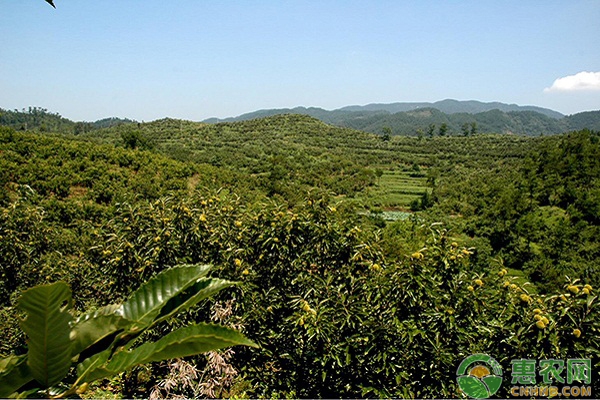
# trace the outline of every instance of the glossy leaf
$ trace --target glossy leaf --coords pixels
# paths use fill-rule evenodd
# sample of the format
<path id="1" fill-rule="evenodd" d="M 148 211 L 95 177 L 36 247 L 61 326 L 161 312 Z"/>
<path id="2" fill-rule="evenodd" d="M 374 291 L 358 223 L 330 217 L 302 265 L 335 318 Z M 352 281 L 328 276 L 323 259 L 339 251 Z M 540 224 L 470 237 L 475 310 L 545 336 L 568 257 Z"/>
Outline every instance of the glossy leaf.
<path id="1" fill-rule="evenodd" d="M 172 298 L 196 283 L 201 278 L 207 274 L 210 268 L 209 265 L 185 265 L 174 267 L 166 270 L 157 275 L 141 287 L 124 303 L 120 312 L 124 318 L 134 322 L 134 328 L 140 330 L 145 328 L 152 323 L 154 319 L 160 315 L 163 308 Z"/>
<path id="2" fill-rule="evenodd" d="M 139 347 L 129 351 L 125 350 L 117 351 L 107 363 L 108 352 L 104 352 L 87 360 L 78 367 L 78 374 L 81 380 L 87 382 L 111 376 L 125 371 L 134 366 L 150 362 L 194 355 L 235 345 L 244 345 L 258 347 L 255 343 L 244 337 L 240 332 L 221 326 L 210 324 L 199 324 L 182 328 L 165 336 L 157 342 L 143 344 Z"/>
<path id="3" fill-rule="evenodd" d="M 7 398 L 21 387 L 34 379 L 27 365 L 27 358 L 24 354 L 23 356 L 13 356 L 0 360 L 0 398 Z"/>
<path id="4" fill-rule="evenodd" d="M 157 323 L 193 306 L 202 300 L 210 296 L 224 288 L 234 285 L 235 283 L 217 278 L 201 278 L 199 281 L 181 292 L 168 301 L 161 310 L 160 316 L 151 324 Z"/>
<path id="5" fill-rule="evenodd" d="M 76 355 L 105 338 L 127 328 L 134 324 L 119 314 L 120 305 L 110 305 L 89 313 L 81 315 L 72 325 L 71 336 L 73 343 L 72 355 Z"/>
<path id="6" fill-rule="evenodd" d="M 70 337 L 70 328 L 69 324 L 71 317 L 67 309 L 71 301 L 71 292 L 68 286 L 62 282 L 34 287 L 24 292 L 19 300 L 18 307 L 28 315 L 21 323 L 21 327 L 28 337 L 28 344 L 27 363 L 31 371 L 32 376 L 45 387 L 51 386 L 61 381 L 66 375 L 71 364 L 71 355 L 72 343 Z M 63 303 L 68 303 L 64 307 Z"/>
<path id="7" fill-rule="evenodd" d="M 108 360 L 112 353 L 112 349 L 107 349 L 84 360 L 77 365 L 77 374 L 81 382 L 91 382 L 96 379 L 98 379 L 93 376 L 107 377 L 115 374 L 106 368 Z"/>

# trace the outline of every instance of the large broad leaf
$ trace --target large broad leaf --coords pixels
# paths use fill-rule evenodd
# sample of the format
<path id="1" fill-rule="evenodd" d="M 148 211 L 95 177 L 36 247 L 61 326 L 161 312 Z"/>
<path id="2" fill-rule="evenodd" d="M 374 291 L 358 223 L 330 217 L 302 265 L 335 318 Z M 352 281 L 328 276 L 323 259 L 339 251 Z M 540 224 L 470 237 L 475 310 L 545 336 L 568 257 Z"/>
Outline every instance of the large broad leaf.
<path id="1" fill-rule="evenodd" d="M 0 360 L 0 398 L 7 398 L 24 385 L 33 380 L 33 377 L 27 365 L 27 358 L 24 354 L 23 356 L 11 356 L 5 359 Z"/>
<path id="2" fill-rule="evenodd" d="M 210 265 L 195 265 L 193 266 L 185 265 L 171 268 L 162 272 L 143 285 L 124 303 L 120 312 L 124 318 L 134 323 L 133 329 L 142 330 L 152 323 L 155 318 L 161 314 L 161 310 L 172 298 L 185 290 L 207 274 L 210 269 Z"/>
<path id="3" fill-rule="evenodd" d="M 66 375 L 71 364 L 71 353 L 72 343 L 70 339 L 70 324 L 71 316 L 67 310 L 71 301 L 71 292 L 68 286 L 61 281 L 53 284 L 39 286 L 26 290 L 19 299 L 18 307 L 27 314 L 26 319 L 21 322 L 21 326 L 28 338 L 27 342 L 28 346 L 27 363 L 31 371 L 32 376 L 45 387 L 51 386 L 61 381 Z"/>
<path id="4" fill-rule="evenodd" d="M 98 379 L 116 374 L 106 369 L 106 365 L 110 356 L 112 353 L 112 349 L 108 349 L 100 353 L 94 355 L 84 360 L 77 365 L 77 370 L 78 380 L 82 382 L 91 382 Z"/>
<path id="5" fill-rule="evenodd" d="M 98 310 L 81 315 L 72 325 L 71 336 L 73 343 L 72 355 L 77 355 L 86 349 L 98 344 L 103 340 L 107 339 L 111 342 L 110 338 L 134 324 L 119 314 L 121 307 L 120 305 L 109 305 Z M 104 350 L 104 347 L 97 350 L 100 351 Z"/>
<path id="6" fill-rule="evenodd" d="M 112 339 L 121 332 L 125 332 L 116 343 L 124 344 L 138 335 L 142 331 L 131 321 L 121 316 L 124 307 L 116 305 L 111 305 L 91 313 L 81 315 L 73 325 L 71 336 L 74 341 L 73 355 L 78 354 L 87 348 L 84 356 L 89 356 L 106 349 L 113 343 Z M 196 304 L 203 299 L 208 297 L 226 287 L 233 285 L 235 283 L 215 278 L 201 278 L 183 290 L 179 291 L 166 302 L 156 304 L 159 313 L 154 320 L 148 323 L 147 328 L 154 324 L 166 319 Z M 192 267 L 184 267 L 186 272 L 192 270 L 190 275 L 194 277 L 204 273 L 206 266 L 200 268 Z M 181 268 L 176 269 L 181 272 Z"/>
<path id="7" fill-rule="evenodd" d="M 108 351 L 94 356 L 78 366 L 78 374 L 80 379 L 85 382 L 89 382 L 111 376 L 122 372 L 134 366 L 154 361 L 159 361 L 193 355 L 235 345 L 244 345 L 258 347 L 255 343 L 244 337 L 240 332 L 221 326 L 210 324 L 199 324 L 182 328 L 165 336 L 157 342 L 144 344 L 137 348 L 129 351 L 125 350 L 117 351 L 107 363 Z"/>
<path id="8" fill-rule="evenodd" d="M 202 278 L 195 283 L 179 293 L 168 301 L 162 308 L 160 313 L 157 318 L 153 323 L 154 324 L 171 317 L 178 313 L 195 305 L 200 301 L 229 286 L 235 285 L 235 283 L 230 281 L 224 280 L 217 278 Z"/>

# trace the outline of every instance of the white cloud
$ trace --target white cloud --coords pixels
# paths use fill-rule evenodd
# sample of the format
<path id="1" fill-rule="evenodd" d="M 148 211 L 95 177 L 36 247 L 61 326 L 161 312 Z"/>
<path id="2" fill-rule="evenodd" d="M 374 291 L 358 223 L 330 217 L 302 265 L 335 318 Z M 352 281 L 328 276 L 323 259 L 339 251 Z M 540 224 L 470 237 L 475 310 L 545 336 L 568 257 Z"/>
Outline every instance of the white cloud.
<path id="1" fill-rule="evenodd" d="M 587 72 L 583 71 L 576 74 L 563 77 L 555 80 L 551 87 L 544 89 L 544 92 L 575 91 L 579 91 L 600 90 L 600 72 Z"/>

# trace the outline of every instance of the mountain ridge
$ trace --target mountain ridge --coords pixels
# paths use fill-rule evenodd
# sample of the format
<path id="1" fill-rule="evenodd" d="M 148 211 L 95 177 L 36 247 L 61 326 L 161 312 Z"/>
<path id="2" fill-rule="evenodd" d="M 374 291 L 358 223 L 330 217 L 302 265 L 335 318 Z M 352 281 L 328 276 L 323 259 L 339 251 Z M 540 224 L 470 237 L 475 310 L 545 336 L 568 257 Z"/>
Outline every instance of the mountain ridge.
<path id="1" fill-rule="evenodd" d="M 600 111 L 590 111 L 564 116 L 559 119 L 554 118 L 535 110 L 525 108 L 518 111 L 503 111 L 497 108 L 476 113 L 462 112 L 446 113 L 434 107 L 418 108 L 394 113 L 381 109 L 364 110 L 367 108 L 378 108 L 378 105 L 352 106 L 330 111 L 316 107 L 301 107 L 278 109 L 260 110 L 237 117 L 224 119 L 207 119 L 196 124 L 212 124 L 226 122 L 239 122 L 286 114 L 305 115 L 316 119 L 326 124 L 376 134 L 389 133 L 393 135 L 418 136 L 438 134 L 447 135 L 464 135 L 480 133 L 515 134 L 533 136 L 562 133 L 575 130 L 588 129 L 600 131 Z M 12 127 L 18 130 L 38 129 L 42 132 L 54 132 L 69 133 L 77 135 L 113 126 L 135 124 L 136 121 L 120 118 L 108 118 L 92 122 L 75 122 L 39 107 L 31 107 L 27 110 L 13 111 L 0 109 L 0 125 Z M 472 111 L 483 104 L 487 109 L 498 103 L 462 102 L 450 100 L 440 102 L 455 111 L 463 110 Z M 400 104 L 404 107 L 409 103 L 393 103 L 389 106 L 391 111 Z M 354 111 L 348 111 L 354 107 L 359 107 Z"/>
<path id="2" fill-rule="evenodd" d="M 600 111 L 591 111 L 555 118 L 538 111 L 539 107 L 506 105 L 505 111 L 491 107 L 502 103 L 462 102 L 451 100 L 445 100 L 437 103 L 445 104 L 446 110 L 452 110 L 457 112 L 445 112 L 433 107 L 417 108 L 391 113 L 398 104 L 405 106 L 409 103 L 392 103 L 386 110 L 377 105 L 352 106 L 330 111 L 315 107 L 302 107 L 259 110 L 236 117 L 221 119 L 206 119 L 204 123 L 238 122 L 284 114 L 296 114 L 307 115 L 332 125 L 359 130 L 366 132 L 380 134 L 389 128 L 392 135 L 418 135 L 433 129 L 437 132 L 442 125 L 446 126 L 448 135 L 465 134 L 468 126 L 475 126 L 474 130 L 480 133 L 501 133 L 527 135 L 554 134 L 586 128 L 600 131 Z M 482 106 L 485 110 L 477 113 L 464 111 L 458 112 L 461 108 L 472 111 Z M 510 110 L 515 107 L 522 107 L 517 110 Z M 410 103 L 414 105 L 426 103 Z"/>
<path id="3" fill-rule="evenodd" d="M 517 111 L 535 111 L 553 118 L 559 119 L 565 116 L 561 113 L 550 109 L 537 106 L 527 105 L 523 106 L 515 104 L 510 104 L 499 102 L 483 102 L 475 100 L 469 100 L 463 101 L 452 99 L 446 99 L 436 102 L 406 102 L 384 103 L 373 103 L 362 106 L 354 105 L 343 107 L 338 110 L 347 111 L 387 111 L 391 113 L 404 112 L 422 108 L 435 108 L 447 114 L 462 113 L 468 113 L 473 114 L 497 109 L 504 112 Z"/>
<path id="4" fill-rule="evenodd" d="M 519 111 L 534 111 L 555 119 L 559 119 L 565 117 L 562 113 L 546 108 L 530 105 L 522 106 L 515 104 L 510 104 L 499 102 L 483 102 L 475 100 L 462 101 L 453 99 L 446 99 L 435 102 L 406 102 L 384 103 L 372 103 L 364 105 L 351 105 L 331 110 L 315 107 L 309 107 L 299 106 L 292 108 L 262 109 L 242 114 L 235 117 L 219 118 L 209 118 L 202 121 L 207 123 L 230 122 L 257 118 L 279 114 L 290 113 L 299 113 L 308 115 L 319 118 L 319 114 L 340 114 L 348 112 L 362 112 L 371 113 L 376 112 L 393 114 L 395 113 L 412 111 L 423 108 L 434 108 L 447 114 L 464 113 L 473 114 L 497 109 L 504 112 Z"/>

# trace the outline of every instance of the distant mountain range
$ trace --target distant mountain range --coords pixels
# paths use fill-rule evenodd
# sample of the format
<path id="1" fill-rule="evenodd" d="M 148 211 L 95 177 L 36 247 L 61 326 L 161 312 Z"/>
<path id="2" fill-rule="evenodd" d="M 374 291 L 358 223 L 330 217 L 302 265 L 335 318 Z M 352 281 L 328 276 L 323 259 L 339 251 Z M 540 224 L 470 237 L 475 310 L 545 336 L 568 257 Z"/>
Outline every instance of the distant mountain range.
<path id="1" fill-rule="evenodd" d="M 348 106 L 333 111 L 312 107 L 303 107 L 260 110 L 235 117 L 222 119 L 212 118 L 202 122 L 207 123 L 232 122 L 250 120 L 282 114 L 297 114 L 310 116 L 328 124 L 378 134 L 388 131 L 395 135 L 413 136 L 431 131 L 439 133 L 441 127 L 450 135 L 460 135 L 467 131 L 481 133 L 497 133 L 527 135 L 554 134 L 587 128 L 600 131 L 600 110 L 579 113 L 567 116 L 546 108 L 491 102 L 444 100 L 433 103 L 407 103 L 373 104 L 362 106 Z M 135 123 L 136 121 L 120 118 L 107 118 L 93 122 L 75 122 L 40 107 L 31 107 L 21 110 L 8 110 L 0 108 L 0 125 L 9 126 L 19 130 L 27 130 L 36 129 L 41 131 L 79 134 L 119 125 Z"/>
<path id="2" fill-rule="evenodd" d="M 464 113 L 474 114 L 494 110 L 496 109 L 504 112 L 519 111 L 534 111 L 556 119 L 564 118 L 564 115 L 556 111 L 550 109 L 534 106 L 520 106 L 516 104 L 509 104 L 498 102 L 483 102 L 472 100 L 464 101 L 449 99 L 434 102 L 415 102 L 377 103 L 368 104 L 363 106 L 357 105 L 348 106 L 333 110 L 326 110 L 321 108 L 309 107 L 311 108 L 302 107 L 275 109 L 268 109 L 260 110 L 240 115 L 240 116 L 221 119 L 215 118 L 210 118 L 204 121 L 208 123 L 239 121 L 286 113 L 296 113 L 310 115 L 317 118 L 321 115 L 326 115 L 330 113 L 337 114 L 344 114 L 344 112 L 383 112 L 391 114 L 401 112 L 406 112 L 424 108 L 433 108 L 447 114 Z"/>
<path id="3" fill-rule="evenodd" d="M 447 134 L 461 134 L 467 125 L 476 127 L 478 133 L 501 133 L 531 135 L 562 133 L 566 131 L 587 128 L 600 131 L 600 111 L 585 112 L 567 116 L 553 110 L 534 106 L 522 106 L 497 102 L 461 101 L 448 99 L 432 103 L 418 102 L 406 103 L 372 104 L 361 106 L 349 106 L 334 110 L 328 110 L 312 107 L 308 108 L 304 107 L 260 110 L 235 117 L 222 119 L 212 118 L 202 121 L 209 123 L 242 121 L 282 114 L 300 114 L 312 116 L 326 123 L 373 133 L 380 133 L 388 127 L 394 135 L 416 135 L 418 131 L 426 131 L 433 126 L 437 129 L 444 124 L 448 127 Z"/>
<path id="4" fill-rule="evenodd" d="M 520 106 L 516 104 L 507 104 L 499 102 L 482 102 L 473 100 L 467 101 L 461 101 L 448 99 L 432 103 L 426 102 L 402 102 L 386 104 L 370 104 L 363 106 L 349 106 L 341 108 L 342 111 L 385 111 L 392 113 L 405 112 L 423 108 L 433 108 L 438 110 L 447 114 L 464 113 L 474 114 L 494 110 L 499 110 L 504 112 L 521 111 L 534 111 L 545 115 L 549 117 L 559 119 L 565 115 L 550 109 L 534 106 Z"/>

